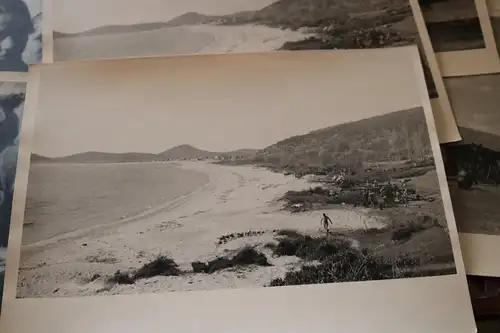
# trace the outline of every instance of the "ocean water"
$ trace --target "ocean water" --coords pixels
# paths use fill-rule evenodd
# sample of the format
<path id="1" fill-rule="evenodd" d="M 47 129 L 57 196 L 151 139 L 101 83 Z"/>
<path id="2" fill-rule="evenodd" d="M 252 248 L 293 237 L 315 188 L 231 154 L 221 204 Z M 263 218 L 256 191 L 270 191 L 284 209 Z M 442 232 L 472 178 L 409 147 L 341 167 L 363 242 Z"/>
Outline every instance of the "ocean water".
<path id="1" fill-rule="evenodd" d="M 118 164 L 32 164 L 29 177 L 23 236 L 23 244 L 28 244 L 60 235 L 68 232 L 114 222 L 135 215 L 189 193 L 209 181 L 208 176 L 202 173 L 181 169 L 165 163 L 122 163 Z"/>
<path id="2" fill-rule="evenodd" d="M 54 56 L 55 60 L 95 59 L 112 58 L 120 58 L 146 56 L 171 55 L 178 54 L 190 54 L 197 53 L 202 49 L 213 41 L 215 37 L 211 33 L 195 32 L 185 28 L 171 28 L 133 33 L 127 33 L 93 36 L 87 36 L 56 38 L 54 40 Z"/>

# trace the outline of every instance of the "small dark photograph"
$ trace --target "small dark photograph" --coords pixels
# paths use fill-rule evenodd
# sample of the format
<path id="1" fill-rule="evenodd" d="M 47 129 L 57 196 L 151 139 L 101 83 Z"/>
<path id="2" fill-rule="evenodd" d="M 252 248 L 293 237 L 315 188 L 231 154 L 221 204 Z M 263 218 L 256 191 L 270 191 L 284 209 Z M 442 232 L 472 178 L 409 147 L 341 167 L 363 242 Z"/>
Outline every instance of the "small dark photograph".
<path id="1" fill-rule="evenodd" d="M 421 8 L 432 44 L 435 52 L 450 52 L 485 48 L 485 42 L 474 0 L 419 0 Z"/>
<path id="2" fill-rule="evenodd" d="M 447 78 L 445 82 L 463 141 L 442 146 L 442 150 L 458 229 L 460 232 L 477 234 L 500 235 L 500 222 L 498 218 L 500 210 L 500 115 L 497 111 L 500 100 L 500 74 L 463 77 Z"/>

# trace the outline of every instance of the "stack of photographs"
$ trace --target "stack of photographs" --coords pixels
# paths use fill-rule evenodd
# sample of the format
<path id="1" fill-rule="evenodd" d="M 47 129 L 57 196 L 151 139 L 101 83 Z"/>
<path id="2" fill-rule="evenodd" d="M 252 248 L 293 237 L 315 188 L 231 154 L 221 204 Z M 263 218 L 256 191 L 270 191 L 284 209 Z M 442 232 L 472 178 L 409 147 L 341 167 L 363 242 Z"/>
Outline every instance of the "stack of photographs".
<path id="1" fill-rule="evenodd" d="M 43 53 L 42 40 L 43 29 L 42 24 L 42 4 L 40 0 L 29 0 L 25 1 L 11 0 L 1 0 L 0 5 L 0 136 L 0 298 L 3 293 L 5 265 L 14 193 L 14 184 L 20 138 L 21 123 L 25 102 L 27 86 L 29 79 L 28 69 L 30 65 L 38 63 L 42 60 Z"/>
<path id="2" fill-rule="evenodd" d="M 495 184 L 500 181 L 495 103 L 495 73 L 500 73 L 500 63 L 495 40 L 494 4 L 481 0 L 37 0 L 1 0 L 0 8 L 2 133 L 2 202 L 1 233 L 6 267 L 0 330 L 29 333 L 142 331 L 209 332 L 302 331 L 313 332 L 476 332 L 466 274 L 492 275 L 494 258 L 485 246 L 495 246 Z M 10 28 L 23 7 L 26 23 Z M 22 40 L 11 31 L 24 32 Z"/>
<path id="3" fill-rule="evenodd" d="M 431 41 L 437 56 L 455 118 L 462 138 L 459 142 L 444 144 L 442 150 L 458 228 L 461 235 L 461 243 L 468 275 L 500 276 L 500 266 L 496 257 L 491 254 L 499 251 L 498 238 L 500 231 L 500 210 L 497 206 L 500 196 L 500 115 L 496 107 L 500 99 L 497 89 L 500 89 L 500 59 L 495 41 L 498 37 L 498 10 L 500 2 L 496 0 L 424 1 L 420 0 L 420 5 Z"/>

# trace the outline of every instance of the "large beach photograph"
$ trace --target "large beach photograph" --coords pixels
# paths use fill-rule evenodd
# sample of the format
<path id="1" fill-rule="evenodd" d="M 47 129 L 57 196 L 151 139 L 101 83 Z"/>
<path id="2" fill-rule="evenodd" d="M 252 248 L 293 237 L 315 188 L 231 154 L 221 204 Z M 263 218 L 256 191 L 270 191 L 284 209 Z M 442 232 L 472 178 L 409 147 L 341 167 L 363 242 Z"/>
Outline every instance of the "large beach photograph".
<path id="1" fill-rule="evenodd" d="M 428 133 L 432 114 L 422 106 L 423 85 L 417 84 L 415 58 L 394 56 L 398 51 L 373 50 L 367 51 L 304 52 L 242 55 L 142 59 L 49 65 L 42 68 L 39 105 L 28 182 L 17 294 L 19 298 L 88 296 L 290 286 L 408 278 L 457 274 L 438 174 L 435 157 L 439 150 L 436 133 Z M 370 78 L 395 75 L 376 85 Z"/>
<path id="2" fill-rule="evenodd" d="M 449 183 L 451 196 L 459 232 L 466 233 L 488 235 L 500 235 L 500 222 L 498 218 L 500 211 L 500 144 L 500 114 L 497 110 L 500 100 L 500 74 L 492 74 L 464 77 L 446 78 L 445 82 L 450 98 L 463 141 L 442 146 L 444 161 Z"/>
<path id="3" fill-rule="evenodd" d="M 0 185 L 0 304 L 3 291 L 6 251 L 8 243 L 14 187 L 14 182 L 16 171 L 20 126 L 25 97 L 26 84 L 13 82 L 0 82 Z"/>
<path id="4" fill-rule="evenodd" d="M 42 4 L 41 0 L 3 0 L 0 4 L 0 72 L 4 71 L 13 72 L 27 72 L 29 64 L 35 64 L 40 62 L 42 58 Z"/>
<path id="5" fill-rule="evenodd" d="M 249 53 L 275 51 L 378 48 L 418 44 L 424 54 L 411 8 L 408 0 L 377 0 L 357 1 L 335 0 L 148 0 L 139 2 L 130 0 L 53 0 L 54 18 L 54 60 L 59 61 L 143 57 L 150 56 L 192 54 Z M 423 55 L 422 60 L 431 99 L 438 97 L 434 80 L 427 61 Z M 115 12 L 121 8 L 128 8 L 125 14 L 117 16 Z"/>
<path id="6" fill-rule="evenodd" d="M 467 50 L 482 49 L 486 48 L 486 46 L 475 2 L 475 0 L 419 0 L 420 5 L 431 41 L 435 52 L 450 52 Z"/>

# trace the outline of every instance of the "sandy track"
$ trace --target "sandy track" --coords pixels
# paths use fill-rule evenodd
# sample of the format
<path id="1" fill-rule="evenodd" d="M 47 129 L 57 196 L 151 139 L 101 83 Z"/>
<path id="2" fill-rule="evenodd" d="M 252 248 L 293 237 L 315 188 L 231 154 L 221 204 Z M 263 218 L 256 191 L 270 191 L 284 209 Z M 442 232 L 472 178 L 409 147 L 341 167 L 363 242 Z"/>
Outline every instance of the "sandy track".
<path id="1" fill-rule="evenodd" d="M 281 211 L 276 199 L 289 190 L 306 188 L 311 185 L 304 180 L 250 167 L 223 166 L 193 162 L 182 163 L 182 168 L 208 173 L 210 177 L 209 183 L 187 196 L 179 198 L 161 207 L 138 216 L 125 223 L 108 224 L 104 229 L 95 228 L 92 232 L 73 233 L 23 248 L 20 273 L 18 297 L 70 296 L 104 294 L 115 294 L 162 291 L 200 290 L 264 285 L 272 279 L 284 275 L 288 265 L 297 262 L 296 258 L 283 258 L 272 259 L 273 267 L 262 267 L 244 272 L 222 271 L 213 275 L 193 274 L 181 277 L 158 277 L 137 281 L 135 285 L 122 285 L 103 292 L 104 275 L 112 274 L 117 270 L 136 268 L 162 254 L 168 254 L 184 269 L 189 269 L 192 261 L 211 259 L 217 255 L 226 254 L 245 245 L 264 244 L 272 240 L 272 229 L 292 228 L 311 233 L 319 233 L 321 211 L 293 214 Z M 382 225 L 377 220 L 365 216 L 362 210 L 337 209 L 328 211 L 334 224 L 340 228 L 378 227 Z M 237 239 L 221 246 L 217 246 L 217 238 L 223 235 L 251 230 L 270 231 L 262 235 Z M 95 281 L 89 282 L 91 276 L 95 277 Z"/>

